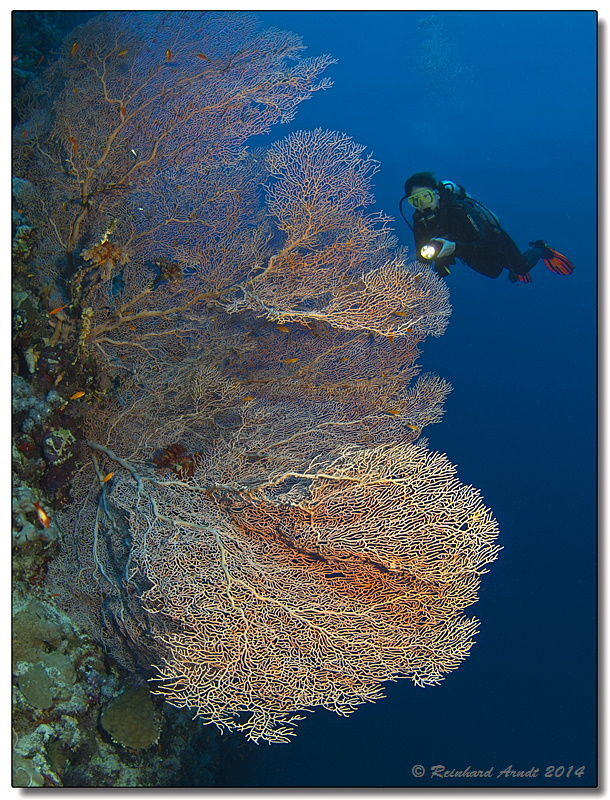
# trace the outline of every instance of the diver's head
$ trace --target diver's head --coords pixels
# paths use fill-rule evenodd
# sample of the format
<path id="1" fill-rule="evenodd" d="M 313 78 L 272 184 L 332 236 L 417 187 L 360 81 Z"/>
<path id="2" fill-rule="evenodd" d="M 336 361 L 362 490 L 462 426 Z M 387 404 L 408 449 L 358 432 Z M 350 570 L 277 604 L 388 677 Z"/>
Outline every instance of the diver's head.
<path id="1" fill-rule="evenodd" d="M 440 195 L 437 182 L 432 172 L 414 173 L 405 183 L 405 195 L 410 205 L 421 212 L 433 212 L 438 208 L 440 200 Z"/>

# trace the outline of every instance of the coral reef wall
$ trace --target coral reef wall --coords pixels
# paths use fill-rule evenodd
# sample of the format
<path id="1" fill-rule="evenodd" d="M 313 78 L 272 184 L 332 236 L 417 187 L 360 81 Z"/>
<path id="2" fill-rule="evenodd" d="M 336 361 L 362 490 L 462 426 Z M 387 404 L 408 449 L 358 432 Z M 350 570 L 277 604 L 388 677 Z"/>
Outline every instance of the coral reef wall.
<path id="1" fill-rule="evenodd" d="M 497 554 L 497 525 L 475 489 L 461 485 L 445 455 L 429 452 L 422 431 L 440 419 L 449 384 L 417 366 L 422 340 L 443 334 L 451 310 L 446 286 L 396 245 L 386 217 L 367 213 L 377 163 L 346 135 L 322 130 L 296 132 L 266 149 L 247 149 L 247 139 L 293 117 L 299 103 L 331 82 L 318 76 L 333 62 L 329 56 L 303 58 L 299 37 L 279 30 L 262 30 L 248 13 L 110 14 L 98 16 L 72 34 L 44 78 L 52 94 L 31 87 L 23 92 L 14 140 L 15 175 L 22 180 L 22 210 L 36 234 L 35 269 L 42 290 L 43 328 L 32 344 L 33 358 L 45 367 L 38 393 L 60 392 L 58 413 L 70 421 L 70 495 L 58 501 L 54 522 L 63 533 L 60 552 L 50 565 L 47 585 L 71 617 L 123 665 L 154 670 L 156 692 L 222 729 L 243 731 L 252 741 L 286 742 L 305 709 L 323 707 L 344 715 L 380 696 L 384 681 L 406 676 L 419 685 L 435 684 L 468 654 L 478 622 L 463 613 L 476 599 L 480 576 Z"/>

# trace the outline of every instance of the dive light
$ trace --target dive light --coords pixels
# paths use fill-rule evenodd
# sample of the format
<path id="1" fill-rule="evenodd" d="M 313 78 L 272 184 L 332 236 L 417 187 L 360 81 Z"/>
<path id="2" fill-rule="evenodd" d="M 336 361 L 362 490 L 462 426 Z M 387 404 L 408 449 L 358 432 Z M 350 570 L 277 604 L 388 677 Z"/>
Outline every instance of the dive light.
<path id="1" fill-rule="evenodd" d="M 420 251 L 420 255 L 422 259 L 427 260 L 433 260 L 436 255 L 437 249 L 434 244 L 428 243 L 423 245 Z"/>

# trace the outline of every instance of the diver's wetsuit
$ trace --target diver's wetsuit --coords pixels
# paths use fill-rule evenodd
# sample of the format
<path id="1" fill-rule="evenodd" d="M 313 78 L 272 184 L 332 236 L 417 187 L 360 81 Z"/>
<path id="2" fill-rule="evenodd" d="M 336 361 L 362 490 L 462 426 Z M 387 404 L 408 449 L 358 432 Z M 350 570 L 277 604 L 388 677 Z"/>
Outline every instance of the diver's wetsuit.
<path id="1" fill-rule="evenodd" d="M 456 256 L 476 271 L 491 278 L 497 278 L 505 267 L 517 275 L 525 275 L 543 255 L 541 248 L 533 248 L 522 254 L 513 240 L 504 230 L 492 224 L 488 218 L 471 199 L 455 196 L 441 184 L 439 188 L 440 202 L 438 209 L 434 213 L 416 211 L 413 218 L 416 252 L 420 253 L 421 247 L 433 238 L 442 238 L 455 243 L 455 251 L 451 256 L 435 260 L 434 265 L 436 271 L 442 278 L 448 274 L 448 265 L 455 263 Z"/>

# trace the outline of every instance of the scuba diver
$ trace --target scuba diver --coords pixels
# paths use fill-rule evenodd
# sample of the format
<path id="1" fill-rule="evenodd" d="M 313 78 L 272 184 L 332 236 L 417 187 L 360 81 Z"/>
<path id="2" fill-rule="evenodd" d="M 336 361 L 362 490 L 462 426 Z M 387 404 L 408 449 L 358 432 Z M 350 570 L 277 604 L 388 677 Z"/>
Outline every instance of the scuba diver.
<path id="1" fill-rule="evenodd" d="M 450 274 L 449 266 L 459 259 L 476 271 L 491 278 L 497 278 L 506 266 L 510 282 L 531 282 L 530 271 L 541 258 L 553 273 L 566 275 L 572 273 L 574 268 L 567 258 L 541 240 L 530 242 L 530 249 L 522 254 L 513 240 L 502 228 L 496 215 L 468 194 L 462 186 L 448 181 L 437 181 L 431 171 L 412 174 L 405 183 L 405 195 L 400 202 L 400 213 L 414 233 L 417 255 L 423 261 L 432 265 L 440 278 Z M 412 226 L 405 217 L 402 207 L 405 198 L 415 209 Z"/>

